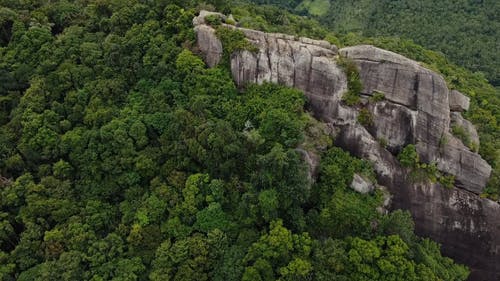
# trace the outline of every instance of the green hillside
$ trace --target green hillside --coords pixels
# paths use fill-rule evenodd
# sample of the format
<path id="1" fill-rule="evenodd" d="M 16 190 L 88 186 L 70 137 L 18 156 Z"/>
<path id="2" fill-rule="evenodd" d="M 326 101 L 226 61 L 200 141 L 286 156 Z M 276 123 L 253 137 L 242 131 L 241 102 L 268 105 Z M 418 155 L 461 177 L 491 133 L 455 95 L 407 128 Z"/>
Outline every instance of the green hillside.
<path id="1" fill-rule="evenodd" d="M 348 188 L 355 172 L 373 180 L 374 174 L 369 164 L 333 146 L 322 125 L 304 111 L 304 95 L 297 90 L 271 85 L 252 86 L 242 92 L 238 92 L 225 66 L 208 70 L 196 52 L 191 21 L 199 9 L 212 7 L 197 1 L 82 0 L 78 1 L 1 1 L 0 15 L 0 280 L 426 280 L 465 280 L 469 274 L 466 268 L 441 255 L 438 244 L 414 235 L 410 214 L 400 211 L 384 215 L 376 211 L 382 200 L 381 192 L 363 195 Z M 323 38 L 342 44 L 368 41 L 419 59 L 447 75 L 449 82 L 470 95 L 474 90 L 471 119 L 477 122 L 496 120 L 498 103 L 489 93 L 494 90 L 482 78 L 449 64 L 443 57 L 409 42 L 334 35 L 316 23 L 276 8 L 229 4 L 225 1 L 213 1 L 222 10 L 230 10 L 244 26 Z M 303 146 L 313 147 L 322 157 L 319 179 L 312 187 L 307 180 L 305 164 L 296 148 Z M 499 140 L 497 123 L 484 123 L 481 128 L 482 150 L 494 162 Z"/>
<path id="2" fill-rule="evenodd" d="M 451 0 L 440 1 L 420 0 L 416 1 L 404 0 L 400 1 L 382 0 L 378 1 L 358 0 L 351 1 L 343 0 L 330 0 L 329 4 L 324 1 L 316 1 L 306 0 L 294 6 L 290 1 L 273 1 L 274 3 L 296 11 L 302 14 L 313 16 L 324 24 L 337 32 L 344 33 L 353 32 L 372 37 L 385 36 L 395 36 L 410 39 L 429 49 L 442 52 L 452 61 L 473 71 L 482 71 L 489 81 L 495 85 L 500 85 L 500 57 L 498 53 L 500 49 L 500 2 L 495 0 L 473 1 L 463 0 L 459 1 Z M 329 6 L 328 10 L 324 9 Z"/>

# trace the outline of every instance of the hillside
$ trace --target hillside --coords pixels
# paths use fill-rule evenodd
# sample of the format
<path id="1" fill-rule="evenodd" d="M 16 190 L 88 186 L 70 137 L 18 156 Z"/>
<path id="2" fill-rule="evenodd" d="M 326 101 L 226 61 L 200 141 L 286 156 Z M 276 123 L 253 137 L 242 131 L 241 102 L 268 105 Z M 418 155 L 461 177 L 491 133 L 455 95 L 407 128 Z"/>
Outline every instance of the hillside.
<path id="1" fill-rule="evenodd" d="M 428 280 L 466 280 L 470 270 L 441 254 L 439 244 L 414 234 L 414 223 L 408 211 L 387 212 L 387 191 L 377 185 L 373 165 L 333 145 L 328 127 L 316 119 L 306 110 L 309 106 L 303 92 L 294 88 L 266 83 L 242 88 L 234 82 L 229 65 L 232 51 L 252 48 L 239 32 L 219 32 L 225 49 L 220 67 L 208 68 L 202 59 L 192 22 L 199 10 L 215 8 L 195 1 L 95 1 L 3 1 L 0 10 L 0 187 L 0 280 Z M 489 94 L 494 89 L 482 78 L 450 64 L 442 57 L 409 42 L 336 36 L 317 23 L 274 8 L 214 1 L 220 10 L 229 10 L 243 26 L 329 40 L 339 45 L 369 41 L 422 61 L 445 75 L 449 83 L 472 97 L 469 118 L 480 126 L 481 153 L 494 169 L 493 182 L 483 195 L 497 197 L 498 153 L 497 100 Z M 303 151 L 312 151 L 322 159 L 316 172 L 309 171 Z M 360 179 L 375 189 L 365 194 L 353 190 L 353 179 Z M 212 18 L 214 25 L 220 24 L 219 19 Z"/>
<path id="2" fill-rule="evenodd" d="M 338 0 L 274 1 L 268 1 L 254 0 L 253 2 L 279 5 L 304 15 L 310 15 L 335 31 L 344 34 L 352 32 L 372 37 L 393 36 L 411 40 L 429 49 L 442 52 L 452 61 L 473 71 L 482 71 L 489 81 L 495 85 L 500 85 L 500 60 L 498 53 L 500 46 L 500 3 L 494 0 L 478 1 L 430 1 L 426 0 L 412 1 L 392 1 L 388 0 L 378 1 L 357 0 L 353 1 Z"/>

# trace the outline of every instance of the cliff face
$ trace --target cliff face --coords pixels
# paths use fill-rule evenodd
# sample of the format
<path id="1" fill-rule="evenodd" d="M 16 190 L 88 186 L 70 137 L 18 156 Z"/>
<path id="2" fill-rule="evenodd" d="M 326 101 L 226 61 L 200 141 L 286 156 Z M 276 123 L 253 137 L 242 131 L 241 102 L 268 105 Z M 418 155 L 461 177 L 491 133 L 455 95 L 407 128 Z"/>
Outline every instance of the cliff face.
<path id="1" fill-rule="evenodd" d="M 238 86 L 243 87 L 248 83 L 272 82 L 297 88 L 303 91 L 314 114 L 318 118 L 336 129 L 335 143 L 358 156 L 373 162 L 380 183 L 388 187 L 393 196 L 393 208 L 409 209 L 415 220 L 417 233 L 443 243 L 443 252 L 472 267 L 472 280 L 500 280 L 500 241 L 500 204 L 478 197 L 491 174 L 491 167 L 476 153 L 451 134 L 451 125 L 457 125 L 470 133 L 473 142 L 479 142 L 474 127 L 461 116 L 461 112 L 468 109 L 469 99 L 457 91 L 450 91 L 441 76 L 400 55 L 371 46 L 357 46 L 340 49 L 326 42 L 280 34 L 271 34 L 239 28 L 251 43 L 258 48 L 258 52 L 238 51 L 231 55 L 231 72 Z M 408 170 L 400 166 L 395 156 L 407 144 L 415 144 L 421 161 L 428 163 L 434 162 L 442 173 L 454 176 L 456 188 L 448 189 L 432 183 L 416 183 L 409 179 Z M 341 100 L 348 87 L 346 74 L 336 61 L 340 55 L 356 62 L 364 88 L 362 92 L 362 107 L 370 112 L 374 121 L 366 127 L 358 122 L 359 108 L 344 105 Z M 222 59 L 223 48 L 212 27 L 205 25 L 205 16 L 211 13 L 203 12 L 194 21 L 198 44 L 207 64 L 213 68 Z M 370 102 L 368 98 L 376 93 L 383 93 L 384 101 Z M 388 145 L 381 146 L 381 139 Z"/>

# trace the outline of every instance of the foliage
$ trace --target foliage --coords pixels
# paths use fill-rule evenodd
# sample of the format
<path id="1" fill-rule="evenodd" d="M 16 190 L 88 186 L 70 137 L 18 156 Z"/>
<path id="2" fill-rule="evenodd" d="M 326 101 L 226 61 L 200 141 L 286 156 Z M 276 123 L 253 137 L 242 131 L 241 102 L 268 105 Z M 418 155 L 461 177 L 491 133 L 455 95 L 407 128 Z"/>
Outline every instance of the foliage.
<path id="1" fill-rule="evenodd" d="M 378 276 L 395 277 L 392 265 L 415 264 L 415 271 L 403 266 L 408 275 L 434 276 L 443 280 L 466 280 L 468 270 L 443 257 L 435 243 L 415 237 L 408 216 L 396 213 L 385 216 L 375 211 L 381 200 L 380 194 L 362 195 L 349 189 L 354 172 L 376 181 L 370 165 L 335 147 L 319 124 L 304 111 L 305 98 L 300 91 L 271 84 L 251 85 L 243 92 L 238 92 L 227 68 L 206 69 L 204 62 L 190 50 L 194 39 L 191 22 L 200 1 L 103 1 L 5 1 L 1 11 L 0 86 L 0 174 L 9 179 L 0 190 L 0 277 L 5 280 L 256 280 L 345 280 L 350 276 L 362 276 L 367 271 Z M 301 17 L 288 15 L 279 10 L 242 5 L 236 7 L 241 15 L 258 12 L 258 18 L 291 23 L 289 28 L 298 32 L 325 35 L 308 20 L 300 25 Z M 307 179 L 307 168 L 296 147 L 306 147 L 312 138 L 323 155 L 318 183 L 313 187 Z M 240 34 L 221 30 L 225 47 L 234 50 L 248 47 Z M 225 8 L 226 0 L 206 3 Z"/>
<path id="2" fill-rule="evenodd" d="M 369 110 L 365 108 L 362 108 L 359 112 L 358 118 L 358 122 L 362 125 L 366 127 L 367 126 L 373 125 L 373 116 Z"/>
<path id="3" fill-rule="evenodd" d="M 419 158 L 415 145 L 411 144 L 403 148 L 403 150 L 399 153 L 397 158 L 403 167 L 411 168 L 415 168 L 419 162 Z"/>
<path id="4" fill-rule="evenodd" d="M 370 101 L 375 103 L 381 101 L 382 101 L 386 98 L 385 97 L 384 93 L 378 92 L 379 91 L 374 91 L 371 97 L 370 96 Z"/>
<path id="5" fill-rule="evenodd" d="M 222 19 L 219 15 L 213 14 L 205 17 L 205 21 L 210 25 L 216 27 L 216 26 L 220 26 L 222 23 Z"/>
<path id="6" fill-rule="evenodd" d="M 295 8 L 300 11 L 304 11 L 304 9 L 308 13 L 315 16 L 322 16 L 329 12 L 330 6 L 330 1 L 328 0 L 306 0 L 301 2 L 299 6 Z"/>
<path id="7" fill-rule="evenodd" d="M 454 136 L 458 137 L 462 142 L 465 145 L 472 149 L 476 146 L 471 140 L 471 137 L 464 127 L 457 125 L 453 125 L 452 127 L 451 125 L 451 130 Z"/>
<path id="8" fill-rule="evenodd" d="M 495 42 L 487 38 L 493 34 L 490 17 L 485 18 L 484 15 L 498 14 L 498 3 L 483 2 L 473 3 L 463 2 L 450 4 L 455 8 L 451 9 L 448 1 L 439 2 L 437 7 L 433 1 L 420 8 L 419 3 L 409 3 L 402 1 L 395 3 L 380 2 L 375 4 L 365 0 L 356 1 L 331 1 L 331 9 L 327 16 L 310 18 L 291 14 L 276 6 L 233 8 L 232 12 L 245 18 L 245 26 L 266 31 L 280 32 L 302 36 L 306 33 L 311 38 L 324 39 L 340 47 L 362 44 L 369 44 L 404 55 L 443 75 L 450 88 L 458 90 L 471 98 L 471 108 L 465 115 L 478 129 L 481 145 L 478 149 L 476 144 L 472 144 L 472 150 L 479 150 L 480 155 L 494 168 L 484 195 L 496 201 L 500 193 L 500 133 L 499 122 L 500 90 L 489 85 L 484 74 L 479 72 L 474 73 L 456 65 L 465 65 L 474 70 L 479 68 L 490 69 L 486 72 L 490 78 L 495 76 L 496 62 L 491 56 L 496 48 L 489 45 Z M 251 2 L 274 4 L 292 10 L 300 4 L 293 1 L 251 0 Z M 450 25 L 450 21 L 436 24 L 431 22 L 449 19 L 441 15 L 450 13 L 459 16 L 455 18 L 457 22 L 468 21 L 461 25 Z M 442 53 L 426 49 L 412 40 L 419 38 L 418 43 L 431 42 L 426 46 L 434 48 L 435 44 L 439 45 L 436 50 L 449 50 L 444 53 L 457 64 L 451 63 Z M 488 21 L 481 25 L 475 20 L 469 21 L 467 16 L 463 16 L 457 11 L 465 11 L 474 15 L 474 19 Z M 395 31 L 387 34 L 381 26 L 390 28 L 399 27 Z M 319 24 L 314 18 L 321 20 L 326 25 L 330 25 L 331 31 Z M 391 12 L 399 10 L 405 16 L 392 16 Z M 407 36 L 385 37 L 389 35 L 400 35 L 402 32 L 409 32 Z M 366 14 L 374 9 L 378 15 L 373 17 Z M 361 34 L 366 27 L 377 30 Z M 384 18 L 379 26 L 370 23 Z M 471 28 L 464 28 L 459 31 L 454 29 L 472 24 Z M 259 16 L 251 19 L 248 11 Z M 487 32 L 476 31 L 480 28 L 487 28 Z M 488 59 L 479 59 L 478 52 L 486 55 L 481 57 Z M 353 94 L 351 102 L 356 104 L 356 98 Z M 427 33 L 416 38 L 417 33 Z M 472 59 L 482 61 L 472 63 Z M 469 40 L 475 37 L 482 37 L 475 40 Z M 435 32 L 436 28 L 444 32 Z M 400 9 L 405 6 L 409 9 Z M 429 24 L 427 28 L 421 27 Z M 386 21 L 386 16 L 391 19 Z"/>
<path id="9" fill-rule="evenodd" d="M 498 15 L 500 11 L 500 4 L 496 1 L 462 1 L 458 2 L 450 0 L 435 2 L 427 0 L 413 1 L 407 0 L 394 2 L 389 0 L 379 1 L 375 3 L 365 0 L 348 1 L 344 0 L 331 1 L 313 0 L 304 0 L 294 5 L 288 1 L 271 1 L 275 4 L 294 10 L 300 14 L 309 15 L 316 19 L 336 32 L 341 34 L 356 33 L 372 37 L 392 36 L 412 40 L 425 47 L 443 53 L 455 63 L 466 67 L 474 71 L 483 72 L 494 85 L 498 85 L 500 81 L 500 60 L 496 54 L 497 47 L 492 39 L 500 37 Z M 250 2 L 262 2 L 256 0 Z"/>
<path id="10" fill-rule="evenodd" d="M 257 50 L 256 47 L 251 44 L 246 38 L 242 31 L 223 26 L 219 26 L 216 30 L 217 37 L 221 40 L 223 47 L 223 63 L 229 64 L 230 60 L 230 57 L 233 52 L 246 50 L 247 51 L 254 52 Z"/>
<path id="11" fill-rule="evenodd" d="M 340 58 L 338 61 L 339 66 L 343 68 L 346 74 L 347 78 L 348 89 L 346 93 L 344 93 L 342 99 L 347 105 L 352 106 L 356 105 L 360 103 L 360 94 L 363 87 L 359 76 L 359 72 L 354 62 L 348 58 Z"/>
<path id="12" fill-rule="evenodd" d="M 433 183 L 438 182 L 444 187 L 449 188 L 454 188 L 455 179 L 453 175 L 445 175 L 440 172 L 437 167 L 436 163 L 421 163 L 416 149 L 415 145 L 410 144 L 405 147 L 398 155 L 398 159 L 400 163 L 403 167 L 410 168 L 411 171 L 410 176 L 413 181 L 420 182 L 425 181 L 429 181 Z"/>

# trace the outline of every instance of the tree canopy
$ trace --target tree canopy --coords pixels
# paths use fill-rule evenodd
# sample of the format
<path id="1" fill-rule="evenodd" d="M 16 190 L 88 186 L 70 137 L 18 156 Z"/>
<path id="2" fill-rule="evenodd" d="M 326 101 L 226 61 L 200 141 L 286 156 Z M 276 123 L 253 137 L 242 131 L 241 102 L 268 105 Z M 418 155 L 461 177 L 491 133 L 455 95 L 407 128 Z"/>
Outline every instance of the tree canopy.
<path id="1" fill-rule="evenodd" d="M 196 1 L 150 1 L 128 0 L 62 1 L 3 1 L 0 11 L 0 105 L 0 174 L 7 179 L 0 182 L 0 279 L 5 280 L 434 280 L 466 280 L 469 270 L 441 255 L 438 244 L 414 235 L 411 215 L 400 210 L 386 215 L 376 211 L 382 200 L 381 193 L 360 194 L 348 188 L 355 172 L 374 178 L 370 164 L 332 146 L 327 136 L 310 137 L 311 127 L 320 126 L 304 109 L 305 99 L 298 90 L 267 84 L 249 86 L 244 92 L 237 89 L 226 66 L 208 69 L 196 53 L 191 22 L 198 9 L 208 7 Z M 296 147 L 310 145 L 311 138 L 322 142 L 317 150 L 323 156 L 318 180 L 313 186 L 307 179 L 306 165 Z M 324 31 L 309 21 L 301 25 L 295 16 L 286 15 L 279 20 L 295 19 L 290 28 L 316 36 Z M 254 14 L 264 20 L 264 9 L 235 5 L 234 15 Z M 227 9 L 225 1 L 211 1 L 212 5 Z"/>

